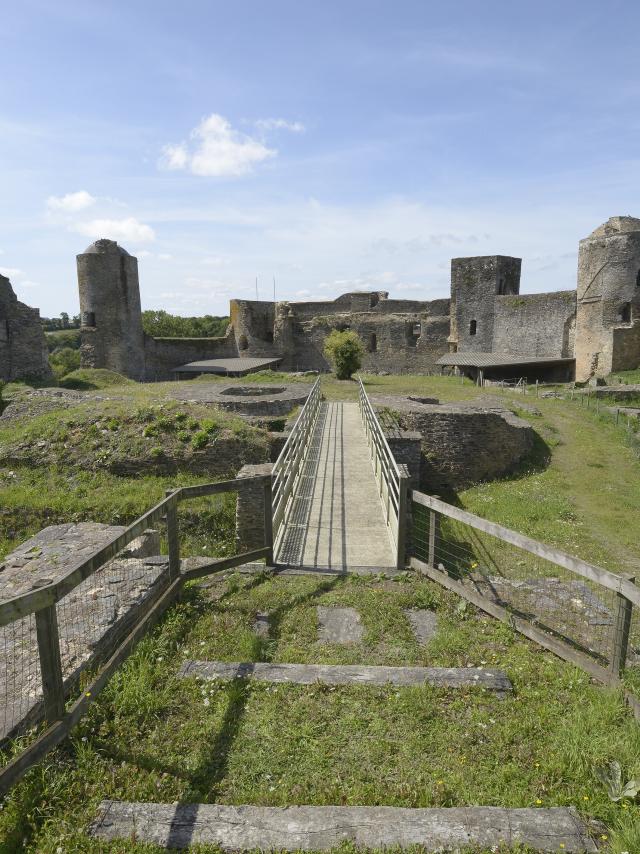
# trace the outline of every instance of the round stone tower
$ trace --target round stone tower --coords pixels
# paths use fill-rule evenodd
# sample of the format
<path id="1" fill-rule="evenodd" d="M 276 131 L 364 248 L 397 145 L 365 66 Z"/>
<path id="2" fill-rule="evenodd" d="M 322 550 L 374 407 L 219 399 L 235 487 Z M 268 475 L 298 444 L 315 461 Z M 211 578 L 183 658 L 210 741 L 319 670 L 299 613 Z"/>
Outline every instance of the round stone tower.
<path id="1" fill-rule="evenodd" d="M 145 370 L 144 347 L 137 261 L 113 240 L 99 239 L 77 257 L 77 266 L 81 319 L 81 358 L 83 367 L 106 368 L 140 381 L 144 380 Z"/>
<path id="2" fill-rule="evenodd" d="M 583 382 L 593 377 L 603 377 L 615 371 L 637 368 L 640 363 L 640 219 L 628 216 L 620 216 L 611 218 L 580 243 L 578 265 L 576 332 L 575 336 L 576 380 Z"/>

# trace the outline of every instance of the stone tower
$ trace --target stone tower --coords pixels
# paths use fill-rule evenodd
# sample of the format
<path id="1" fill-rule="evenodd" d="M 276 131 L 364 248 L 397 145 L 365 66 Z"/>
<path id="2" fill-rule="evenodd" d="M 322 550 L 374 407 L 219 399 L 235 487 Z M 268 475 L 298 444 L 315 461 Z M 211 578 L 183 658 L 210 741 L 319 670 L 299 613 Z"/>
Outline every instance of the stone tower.
<path id="1" fill-rule="evenodd" d="M 81 319 L 81 359 L 83 367 L 98 367 L 112 370 L 139 381 L 145 380 L 144 339 L 142 322 L 137 260 L 112 240 L 100 239 L 87 248 L 85 252 L 77 256 L 77 266 Z"/>
<path id="2" fill-rule="evenodd" d="M 499 295 L 518 295 L 520 287 L 521 259 L 508 256 L 496 256 L 459 257 L 451 260 L 451 324 L 448 342 L 451 351 L 492 352 L 493 346 L 495 311 L 495 297 Z"/>
<path id="3" fill-rule="evenodd" d="M 576 380 L 584 382 L 593 377 L 603 377 L 614 371 L 637 368 L 640 363 L 640 219 L 624 216 L 611 218 L 580 243 L 578 265 L 576 332 Z"/>

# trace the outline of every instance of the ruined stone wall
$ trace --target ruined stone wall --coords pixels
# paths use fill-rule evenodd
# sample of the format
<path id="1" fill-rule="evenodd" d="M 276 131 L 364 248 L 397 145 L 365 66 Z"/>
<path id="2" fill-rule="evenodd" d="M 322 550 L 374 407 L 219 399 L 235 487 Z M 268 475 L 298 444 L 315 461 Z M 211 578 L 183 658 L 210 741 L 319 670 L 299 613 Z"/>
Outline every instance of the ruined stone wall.
<path id="1" fill-rule="evenodd" d="M 495 296 L 495 313 L 493 337 L 491 352 L 518 355 L 553 356 L 569 358 L 573 356 L 574 346 L 576 299 L 576 291 L 562 291 L 549 293 L 524 295 Z"/>
<path id="2" fill-rule="evenodd" d="M 175 379 L 173 369 L 189 362 L 220 358 L 234 358 L 238 356 L 235 337 L 230 326 L 225 337 L 211 338 L 155 338 L 145 335 L 144 340 L 145 362 L 145 376 L 147 381 L 161 381 Z"/>
<path id="3" fill-rule="evenodd" d="M 230 322 L 235 338 L 237 352 L 240 357 L 244 355 L 256 358 L 268 358 L 278 355 L 274 345 L 274 327 L 276 315 L 276 303 L 264 301 L 230 300 Z"/>
<path id="4" fill-rule="evenodd" d="M 41 325 L 39 310 L 28 306 L 18 300 L 14 292 L 9 279 L 0 274 L 0 379 L 7 381 L 23 379 L 32 379 L 47 380 L 52 376 L 48 360 L 48 350 L 44 333 Z"/>
<path id="5" fill-rule="evenodd" d="M 388 300 L 385 292 L 369 292 L 342 295 L 332 302 L 320 303 L 262 303 L 250 301 L 232 301 L 231 318 L 240 355 L 244 352 L 248 356 L 282 356 L 282 370 L 309 370 L 328 371 L 330 366 L 323 352 L 325 338 L 333 330 L 351 329 L 359 334 L 365 348 L 363 369 L 372 372 L 406 373 L 433 369 L 438 358 L 446 352 L 449 329 L 449 299 L 429 301 Z M 272 332 L 269 336 L 269 322 Z"/>

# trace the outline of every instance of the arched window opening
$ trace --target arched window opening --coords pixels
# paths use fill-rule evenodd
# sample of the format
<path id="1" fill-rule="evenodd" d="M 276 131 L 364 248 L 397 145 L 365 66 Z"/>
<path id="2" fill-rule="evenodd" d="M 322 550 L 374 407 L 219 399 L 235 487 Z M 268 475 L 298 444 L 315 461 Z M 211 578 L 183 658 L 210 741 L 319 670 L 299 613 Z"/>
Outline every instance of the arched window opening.
<path id="1" fill-rule="evenodd" d="M 377 337 L 375 333 L 370 334 L 368 350 L 370 352 L 376 352 L 377 348 Z"/>
<path id="2" fill-rule="evenodd" d="M 469 328 L 469 335 L 471 336 L 475 336 L 477 332 L 477 322 L 474 318 L 470 321 Z"/>
<path id="3" fill-rule="evenodd" d="M 239 336 L 238 343 L 238 349 L 242 351 L 248 349 L 248 341 L 246 335 L 243 334 Z"/>
<path id="4" fill-rule="evenodd" d="M 623 323 L 631 323 L 631 303 L 627 302 L 620 306 L 618 314 L 617 321 Z"/>
<path id="5" fill-rule="evenodd" d="M 421 333 L 421 322 L 418 321 L 413 323 L 413 335 L 416 337 L 420 337 Z"/>
<path id="6" fill-rule="evenodd" d="M 84 327 L 96 327 L 95 318 L 95 312 L 86 311 L 82 313 L 81 324 Z"/>
<path id="7" fill-rule="evenodd" d="M 636 287 L 640 288 L 640 271 L 639 269 L 636 279 Z"/>

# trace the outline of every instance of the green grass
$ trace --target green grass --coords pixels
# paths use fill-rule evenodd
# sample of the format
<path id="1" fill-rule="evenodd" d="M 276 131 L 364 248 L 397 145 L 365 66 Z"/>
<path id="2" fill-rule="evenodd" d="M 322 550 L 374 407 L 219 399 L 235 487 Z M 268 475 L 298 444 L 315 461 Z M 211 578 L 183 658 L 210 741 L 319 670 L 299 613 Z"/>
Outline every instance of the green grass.
<path id="1" fill-rule="evenodd" d="M 640 807 L 637 802 L 612 803 L 593 773 L 597 764 L 618 760 L 627 778 L 640 775 L 640 730 L 617 694 L 591 684 L 586 675 L 511 632 L 510 628 L 459 605 L 455 596 L 424 580 L 278 578 L 233 576 L 224 584 L 190 588 L 153 636 L 144 640 L 68 740 L 14 790 L 0 812 L 0 852 L 154 852 L 160 850 L 131 840 L 111 845 L 90 840 L 84 832 L 102 798 L 264 804 L 390 804 L 410 806 L 485 804 L 544 806 L 571 804 L 607 825 L 612 854 L 640 851 Z M 615 571 L 640 569 L 636 530 L 640 511 L 640 464 L 633 434 L 574 402 L 500 393 L 449 377 L 364 377 L 369 394 L 417 394 L 449 401 L 491 395 L 531 422 L 552 452 L 544 469 L 534 460 L 509 479 L 475 486 L 457 495 L 459 503 L 474 512 Z M 161 497 L 168 486 L 202 480 L 183 471 L 173 476 L 117 477 L 106 471 L 69 470 L 61 454 L 58 465 L 40 470 L 28 467 L 0 472 L 0 553 L 47 523 L 85 518 L 114 522 L 129 521 Z M 502 701 L 478 689 L 457 693 L 428 688 L 408 689 L 200 683 L 175 679 L 179 664 L 187 658 L 328 663 L 479 665 L 503 667 L 514 683 L 515 695 Z M 167 393 L 179 384 L 113 386 L 114 398 L 98 412 L 105 443 L 117 434 L 128 411 L 147 410 L 150 448 L 161 447 L 167 436 L 189 449 L 193 437 L 211 429 L 202 412 L 167 403 Z M 188 553 L 227 554 L 233 545 L 233 501 L 181 505 L 182 529 Z M 317 644 L 315 605 L 352 605 L 360 611 L 365 629 L 364 641 L 352 647 Z M 424 649 L 416 644 L 401 610 L 407 607 L 434 607 L 440 620 L 438 636 Z M 30 428 L 16 423 L 0 430 L 0 445 L 28 430 L 31 442 L 69 430 L 68 419 L 78 418 L 72 407 Z M 356 400 L 358 384 L 322 376 L 323 392 L 328 399 Z M 272 638 L 261 641 L 251 629 L 258 611 L 272 612 Z M 231 383 L 292 381 L 289 376 L 268 372 Z"/>
<path id="2" fill-rule="evenodd" d="M 627 776 L 640 774 L 639 729 L 617 694 L 591 685 L 587 676 L 515 635 L 510 628 L 467 609 L 461 614 L 455 597 L 426 581 L 408 577 L 401 580 L 233 577 L 228 582 L 190 589 L 153 636 L 144 640 L 67 742 L 13 790 L 0 813 L 0 853 L 7 854 L 24 841 L 25 852 L 152 852 L 160 849 L 132 841 L 110 844 L 94 842 L 85 833 L 101 799 L 269 804 L 383 804 L 413 807 L 469 805 L 546 806 L 574 804 L 586 815 L 606 823 L 615 852 L 640 850 L 640 809 L 631 802 L 613 804 L 594 774 L 594 766 L 617 759 Z M 182 661 L 195 658 L 373 664 L 484 665 L 504 668 L 514 683 L 514 695 L 502 700 L 483 690 L 448 691 L 431 687 L 407 688 L 296 686 L 178 680 L 175 675 Z M 365 630 L 363 641 L 353 647 L 319 645 L 316 639 L 315 605 L 357 605 Z M 439 616 L 439 635 L 425 648 L 416 644 L 401 610 L 407 607 L 432 607 Z M 257 611 L 273 613 L 273 636 L 267 641 L 256 638 L 250 627 Z"/>

